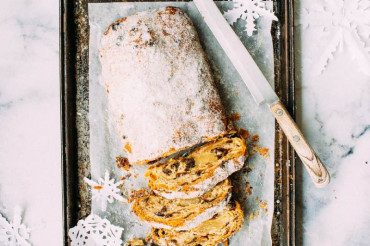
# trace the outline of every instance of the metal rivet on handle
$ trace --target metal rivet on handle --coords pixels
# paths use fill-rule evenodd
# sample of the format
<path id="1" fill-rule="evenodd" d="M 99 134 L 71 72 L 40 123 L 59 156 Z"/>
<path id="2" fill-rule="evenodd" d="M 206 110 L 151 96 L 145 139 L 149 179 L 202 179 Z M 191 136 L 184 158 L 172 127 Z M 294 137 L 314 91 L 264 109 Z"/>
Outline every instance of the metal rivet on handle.
<path id="1" fill-rule="evenodd" d="M 294 141 L 296 142 L 300 141 L 300 137 L 296 135 L 294 136 L 293 137 Z"/>
<path id="2" fill-rule="evenodd" d="M 283 115 L 283 111 L 280 109 L 279 108 L 276 112 L 278 116 L 279 116 Z"/>

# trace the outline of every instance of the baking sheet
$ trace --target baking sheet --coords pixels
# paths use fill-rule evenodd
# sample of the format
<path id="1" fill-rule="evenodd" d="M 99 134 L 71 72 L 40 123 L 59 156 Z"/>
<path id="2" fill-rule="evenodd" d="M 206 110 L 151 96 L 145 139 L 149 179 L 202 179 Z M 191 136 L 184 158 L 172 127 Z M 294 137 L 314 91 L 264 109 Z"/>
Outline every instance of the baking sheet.
<path id="1" fill-rule="evenodd" d="M 115 160 L 116 155 L 124 155 L 121 144 L 107 109 L 106 91 L 101 80 L 101 66 L 98 55 L 98 51 L 101 37 L 106 28 L 115 20 L 139 11 L 170 5 L 180 7 L 189 15 L 198 31 L 199 36 L 215 74 L 216 80 L 227 114 L 240 113 L 241 119 L 235 122 L 236 126 L 247 130 L 252 134 L 259 134 L 259 145 L 269 149 L 269 158 L 256 154 L 250 155 L 246 165 L 253 171 L 246 173 L 240 172 L 233 176 L 234 183 L 238 186 L 237 195 L 245 214 L 245 219 L 242 229 L 230 239 L 230 245 L 271 245 L 271 238 L 270 231 L 272 218 L 274 197 L 274 138 L 275 130 L 274 119 L 265 107 L 256 105 L 246 87 L 208 28 L 192 2 L 170 2 L 134 3 L 89 3 L 90 38 L 89 61 L 89 94 L 90 144 L 91 172 L 93 180 L 103 176 L 105 170 L 110 171 L 111 175 L 117 179 L 122 175 L 121 171 L 116 167 Z M 270 32 L 271 20 L 261 18 L 257 20 L 258 32 L 251 37 L 247 37 L 246 33 L 241 31 L 242 21 L 233 27 L 239 35 L 270 83 L 273 83 L 273 50 Z M 118 202 L 109 205 L 106 212 L 101 212 L 99 203 L 92 201 L 92 208 L 93 212 L 107 218 L 114 224 L 124 227 L 123 238 L 124 242 L 133 237 L 145 237 L 150 228 L 138 220 L 131 210 L 129 205 L 123 205 Z M 147 186 L 147 182 L 143 177 L 145 167 L 141 166 L 133 169 L 139 177 L 133 175 L 125 184 L 125 189 L 136 189 Z M 231 2 L 216 2 L 221 9 L 231 8 Z M 246 193 L 246 181 L 253 187 L 251 196 Z M 264 210 L 265 201 L 267 212 Z"/>

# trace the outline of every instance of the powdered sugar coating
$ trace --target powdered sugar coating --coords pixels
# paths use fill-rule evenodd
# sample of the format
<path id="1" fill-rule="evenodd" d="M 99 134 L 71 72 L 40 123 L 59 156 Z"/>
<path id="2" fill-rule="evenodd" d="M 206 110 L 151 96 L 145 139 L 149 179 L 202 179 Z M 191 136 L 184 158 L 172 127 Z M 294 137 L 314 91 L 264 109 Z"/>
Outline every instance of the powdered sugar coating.
<path id="1" fill-rule="evenodd" d="M 126 149 L 130 163 L 137 164 L 146 162 L 198 143 L 203 139 L 217 136 L 225 131 L 224 112 L 207 60 L 201 46 L 195 29 L 190 19 L 179 8 L 167 7 L 138 13 L 114 22 L 107 30 L 101 41 L 100 55 L 102 66 L 102 77 L 108 93 L 109 110 L 113 117 Z"/>

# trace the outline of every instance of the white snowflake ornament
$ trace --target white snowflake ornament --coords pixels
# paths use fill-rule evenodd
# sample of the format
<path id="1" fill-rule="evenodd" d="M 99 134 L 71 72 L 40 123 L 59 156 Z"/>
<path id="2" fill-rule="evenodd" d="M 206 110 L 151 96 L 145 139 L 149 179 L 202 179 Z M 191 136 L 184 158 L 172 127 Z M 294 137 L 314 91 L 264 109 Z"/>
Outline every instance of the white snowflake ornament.
<path id="1" fill-rule="evenodd" d="M 357 61 L 358 68 L 365 74 L 370 76 L 370 47 L 366 42 L 370 37 L 370 0 L 326 0 L 318 2 L 320 4 L 310 4 L 303 12 L 298 22 L 305 28 L 313 30 L 320 38 L 329 40 L 320 54 L 313 62 L 312 70 L 315 75 L 323 74 L 330 60 L 333 60 L 336 52 L 341 51 L 345 48 L 349 49 L 353 60 Z"/>
<path id="2" fill-rule="evenodd" d="M 91 214 L 84 220 L 79 221 L 76 227 L 71 228 L 68 233 L 71 240 L 71 246 L 80 246 L 84 245 L 93 246 L 121 246 L 122 244 L 121 236 L 124 229 L 113 225 L 106 219 L 102 219 L 97 215 Z"/>
<path id="3" fill-rule="evenodd" d="M 254 31 L 256 31 L 256 20 L 260 17 L 268 18 L 276 21 L 278 20 L 274 13 L 267 8 L 267 4 L 273 3 L 271 0 L 264 1 L 266 0 L 233 0 L 234 8 L 224 13 L 226 20 L 231 24 L 235 22 L 240 18 L 246 20 L 246 31 L 248 36 L 252 36 Z"/>
<path id="4" fill-rule="evenodd" d="M 100 200 L 101 205 L 101 209 L 102 211 L 106 211 L 107 203 L 112 203 L 115 199 L 121 202 L 125 201 L 125 200 L 120 194 L 121 190 L 118 187 L 123 184 L 123 180 L 115 183 L 115 180 L 109 178 L 109 172 L 107 171 L 106 170 L 104 179 L 100 178 L 99 178 L 98 182 L 93 181 L 85 177 L 84 180 L 92 189 L 92 198 L 97 200 L 99 202 Z"/>
<path id="5" fill-rule="evenodd" d="M 13 221 L 9 222 L 0 213 L 0 244 L 6 246 L 31 246 L 31 243 L 27 240 L 29 240 L 30 233 L 30 229 L 25 226 L 25 225 L 21 223 L 22 219 L 21 215 L 22 211 L 20 207 L 15 207 L 14 212 Z"/>

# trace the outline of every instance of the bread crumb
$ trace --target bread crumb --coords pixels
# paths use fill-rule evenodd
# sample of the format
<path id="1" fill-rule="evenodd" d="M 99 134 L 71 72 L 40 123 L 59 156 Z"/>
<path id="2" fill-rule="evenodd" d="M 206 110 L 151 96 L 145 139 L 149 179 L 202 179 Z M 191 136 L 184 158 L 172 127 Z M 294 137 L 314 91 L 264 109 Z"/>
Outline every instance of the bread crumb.
<path id="1" fill-rule="evenodd" d="M 269 149 L 267 148 L 263 148 L 259 146 L 256 146 L 256 150 L 262 157 L 269 158 Z"/>
<path id="2" fill-rule="evenodd" d="M 250 186 L 249 182 L 246 182 L 245 185 L 246 186 L 245 193 L 249 194 L 247 195 L 252 195 L 252 191 L 253 187 Z"/>
<path id="3" fill-rule="evenodd" d="M 259 140 L 259 136 L 256 134 L 252 136 L 251 140 L 254 142 L 258 142 Z"/>
<path id="4" fill-rule="evenodd" d="M 128 200 L 128 203 L 131 203 L 138 198 L 142 197 L 148 194 L 147 190 L 143 189 L 138 189 L 140 190 L 131 190 L 130 193 Z"/>
<path id="5" fill-rule="evenodd" d="M 260 205 L 261 208 L 265 208 L 267 206 L 267 202 L 265 202 L 261 204 Z"/>
<path id="6" fill-rule="evenodd" d="M 249 138 L 251 136 L 249 132 L 247 132 L 249 131 L 242 128 L 240 128 L 239 131 L 238 130 L 240 136 L 245 139 Z"/>
<path id="7" fill-rule="evenodd" d="M 132 149 L 130 144 L 131 143 L 127 142 L 124 147 L 125 147 L 125 151 L 126 150 L 130 153 L 132 153 Z"/>
<path id="8" fill-rule="evenodd" d="M 232 114 L 228 116 L 227 117 L 228 120 L 233 121 L 239 120 L 241 117 L 242 116 L 238 113 L 233 113 L 235 114 Z"/>
<path id="9" fill-rule="evenodd" d="M 247 187 L 245 191 L 248 195 L 252 195 L 252 191 L 251 187 Z"/>
<path id="10" fill-rule="evenodd" d="M 118 156 L 116 158 L 116 164 L 118 168 L 123 169 L 127 171 L 129 171 L 132 166 L 131 165 L 126 157 Z"/>

